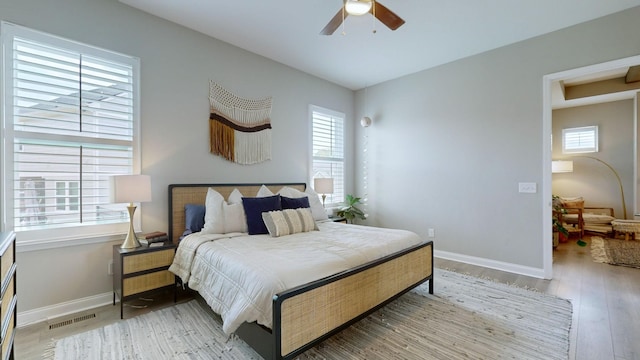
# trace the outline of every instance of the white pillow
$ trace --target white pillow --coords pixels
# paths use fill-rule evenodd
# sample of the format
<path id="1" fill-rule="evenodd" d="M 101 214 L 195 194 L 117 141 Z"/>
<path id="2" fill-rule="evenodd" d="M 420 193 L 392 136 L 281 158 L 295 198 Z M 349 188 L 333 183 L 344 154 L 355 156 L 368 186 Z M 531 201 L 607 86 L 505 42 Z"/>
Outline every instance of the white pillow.
<path id="1" fill-rule="evenodd" d="M 277 211 L 271 211 L 262 213 L 262 218 L 271 237 L 276 237 L 315 230 L 317 230 L 317 227 L 310 210 L 307 208 L 299 208 L 297 209 L 288 209 Z"/>
<path id="2" fill-rule="evenodd" d="M 236 232 L 246 232 L 248 231 L 244 208 L 242 204 L 242 194 L 236 187 L 229 196 L 226 204 L 223 204 L 225 221 L 225 233 Z"/>
<path id="3" fill-rule="evenodd" d="M 326 211 L 318 195 L 311 187 L 307 187 L 305 191 L 309 199 L 310 206 L 313 216 L 316 221 L 328 220 L 328 216 Z"/>
<path id="4" fill-rule="evenodd" d="M 224 233 L 241 232 L 245 233 L 249 231 L 248 230 L 243 204 L 228 204 L 223 202 L 224 218 Z"/>
<path id="5" fill-rule="evenodd" d="M 616 219 L 615 218 L 608 215 L 602 214 L 587 213 L 583 213 L 583 220 L 585 224 L 598 224 L 602 225 L 611 224 L 611 222 Z M 563 215 L 563 217 L 565 216 L 567 215 Z"/>
<path id="6" fill-rule="evenodd" d="M 284 186 L 277 192 L 282 196 L 293 198 L 296 198 L 307 197 L 307 194 L 294 188 L 286 186 Z"/>
<path id="7" fill-rule="evenodd" d="M 272 196 L 274 195 L 272 191 L 267 187 L 264 185 L 262 185 L 257 194 L 256 197 L 263 197 Z"/>
<path id="8" fill-rule="evenodd" d="M 285 186 L 278 191 L 278 195 L 279 194 L 286 197 L 295 198 L 307 197 L 309 201 L 310 207 L 314 220 L 319 221 L 328 220 L 328 216 L 325 209 L 322 204 L 318 195 L 314 190 L 308 187 L 304 192 L 298 190 L 294 188 Z"/>
<path id="9" fill-rule="evenodd" d="M 224 233 L 224 221 L 225 223 L 223 208 L 224 199 L 222 195 L 210 187 L 207 192 L 205 203 L 205 218 L 204 226 L 201 232 L 204 233 L 211 233 L 220 234 Z"/>
<path id="10" fill-rule="evenodd" d="M 205 223 L 201 233 L 224 234 L 234 232 L 247 232 L 247 225 L 243 206 L 242 205 L 242 195 L 237 188 L 229 196 L 229 203 L 225 202 L 221 194 L 209 187 L 205 202 Z"/>
<path id="11" fill-rule="evenodd" d="M 229 196 L 227 202 L 230 204 L 242 204 L 242 198 L 243 196 L 241 192 L 236 188 L 235 188 Z"/>

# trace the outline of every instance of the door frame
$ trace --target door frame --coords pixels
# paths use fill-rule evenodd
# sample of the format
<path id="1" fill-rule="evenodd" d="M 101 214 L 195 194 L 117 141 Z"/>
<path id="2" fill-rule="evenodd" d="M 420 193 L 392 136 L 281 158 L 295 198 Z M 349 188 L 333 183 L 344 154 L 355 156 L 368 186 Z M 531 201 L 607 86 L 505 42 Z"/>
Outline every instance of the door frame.
<path id="1" fill-rule="evenodd" d="M 552 151 L 552 85 L 555 81 L 578 77 L 640 64 L 640 55 L 630 57 L 582 67 L 549 74 L 543 76 L 543 99 L 542 134 L 543 139 L 542 144 L 543 147 L 542 152 L 542 181 L 543 235 L 542 239 L 543 243 L 543 273 L 545 279 L 551 279 L 553 274 L 552 265 L 553 261 L 552 230 L 552 175 L 551 171 Z M 637 100 L 636 103 L 634 126 L 637 135 L 638 124 L 637 123 L 638 117 Z M 637 160 L 634 165 L 634 172 L 636 179 L 638 178 L 637 159 L 637 151 L 633 158 Z M 634 212 L 635 212 L 637 193 L 636 185 L 634 185 L 633 199 L 634 199 Z M 637 149 L 637 145 L 638 139 L 636 134 L 634 142 L 634 148 Z M 634 180 L 634 184 L 638 182 Z"/>

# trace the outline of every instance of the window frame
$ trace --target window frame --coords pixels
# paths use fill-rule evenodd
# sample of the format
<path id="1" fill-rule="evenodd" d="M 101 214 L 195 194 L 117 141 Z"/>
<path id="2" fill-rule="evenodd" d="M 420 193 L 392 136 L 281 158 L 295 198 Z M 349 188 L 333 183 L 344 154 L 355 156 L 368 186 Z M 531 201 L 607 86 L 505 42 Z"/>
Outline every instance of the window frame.
<path id="1" fill-rule="evenodd" d="M 14 178 L 6 176 L 13 173 L 15 166 L 13 158 L 14 154 L 13 148 L 16 135 L 14 131 L 13 92 L 13 43 L 15 37 L 32 40 L 59 49 L 63 49 L 79 53 L 83 55 L 127 65 L 131 67 L 132 105 L 132 174 L 140 173 L 141 162 L 140 127 L 140 58 L 93 46 L 28 28 L 5 21 L 0 21 L 0 42 L 2 53 L 0 60 L 2 76 L 2 82 L 0 88 L 0 103 L 2 110 L 0 116 L 3 126 L 0 127 L 2 156 L 0 160 L 0 187 L 4 200 L 0 206 L 0 230 L 5 231 L 14 230 Z M 63 225 L 54 228 L 40 229 L 30 229 L 19 231 L 17 238 L 18 246 L 26 250 L 36 250 L 88 243 L 111 241 L 121 238 L 125 233 L 129 223 L 128 218 L 107 223 L 96 223 Z M 134 227 L 140 228 L 141 211 L 137 211 L 134 220 Z M 66 209 L 71 207 L 68 183 L 67 181 Z M 52 206 L 57 207 L 55 200 Z"/>
<path id="2" fill-rule="evenodd" d="M 599 151 L 599 141 L 598 126 L 596 125 L 589 126 L 575 127 L 562 129 L 562 154 L 568 154 L 591 153 Z M 589 144 L 573 148 L 567 148 L 567 144 L 568 140 L 567 137 L 576 134 L 585 134 L 588 136 L 593 137 L 593 144 Z"/>
<path id="3" fill-rule="evenodd" d="M 326 194 L 325 208 L 333 208 L 338 206 L 343 203 L 346 195 L 346 144 L 345 140 L 346 130 L 346 117 L 344 113 L 314 105 L 309 105 L 309 142 L 310 146 L 309 165 L 309 186 L 313 188 L 313 180 L 316 176 L 321 177 L 327 177 L 327 175 L 334 178 L 334 194 Z M 330 117 L 338 119 L 342 122 L 341 126 L 342 144 L 342 157 L 318 157 L 314 156 L 314 113 L 318 113 Z M 342 167 L 338 170 L 343 174 L 340 177 L 338 173 L 322 174 L 316 174 L 314 164 L 316 160 L 327 161 L 340 162 Z"/>

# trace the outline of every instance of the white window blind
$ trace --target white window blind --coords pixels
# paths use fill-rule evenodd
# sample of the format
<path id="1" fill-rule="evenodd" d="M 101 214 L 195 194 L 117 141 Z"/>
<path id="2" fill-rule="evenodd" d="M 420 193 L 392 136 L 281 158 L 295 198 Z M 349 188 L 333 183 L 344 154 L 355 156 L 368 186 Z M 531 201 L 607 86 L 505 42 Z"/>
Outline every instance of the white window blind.
<path id="1" fill-rule="evenodd" d="M 133 174 L 138 155 L 137 137 L 138 59 L 70 41 L 3 22 L 4 67 L 6 76 L 3 86 L 6 112 L 3 147 L 6 151 L 3 166 L 6 176 L 4 204 L 9 226 L 16 231 L 44 230 L 63 227 L 124 222 L 128 221 L 127 209 L 109 202 L 109 178 L 112 174 Z"/>
<path id="2" fill-rule="evenodd" d="M 313 178 L 319 177 L 330 178 L 334 178 L 334 190 L 333 194 L 327 194 L 326 201 L 326 206 L 337 205 L 343 202 L 345 197 L 344 182 L 344 115 L 330 110 L 312 106 L 311 110 L 312 124 L 312 176 L 310 184 L 313 184 Z"/>
<path id="3" fill-rule="evenodd" d="M 579 153 L 598 152 L 598 126 L 586 126 L 588 127 L 568 128 L 562 130 L 563 153 Z"/>

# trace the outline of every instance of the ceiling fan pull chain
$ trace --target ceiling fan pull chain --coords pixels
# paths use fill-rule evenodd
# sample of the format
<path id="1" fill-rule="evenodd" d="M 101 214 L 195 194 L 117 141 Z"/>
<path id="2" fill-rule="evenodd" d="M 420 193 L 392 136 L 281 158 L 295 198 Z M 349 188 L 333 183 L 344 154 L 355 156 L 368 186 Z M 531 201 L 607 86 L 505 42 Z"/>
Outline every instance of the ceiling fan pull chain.
<path id="1" fill-rule="evenodd" d="M 373 15 L 372 19 L 373 25 L 373 29 L 372 33 L 375 34 L 377 33 L 376 26 L 376 4 L 375 0 L 372 0 L 372 4 L 373 8 L 372 11 Z"/>
<path id="2" fill-rule="evenodd" d="M 346 35 L 345 28 L 345 14 L 346 0 L 345 1 L 344 5 L 343 3 L 342 12 L 342 21 L 341 25 L 342 29 L 342 34 L 343 36 Z"/>

